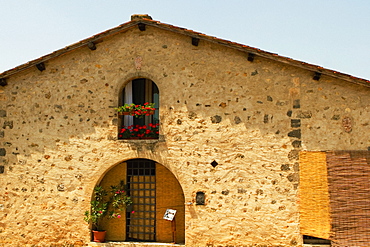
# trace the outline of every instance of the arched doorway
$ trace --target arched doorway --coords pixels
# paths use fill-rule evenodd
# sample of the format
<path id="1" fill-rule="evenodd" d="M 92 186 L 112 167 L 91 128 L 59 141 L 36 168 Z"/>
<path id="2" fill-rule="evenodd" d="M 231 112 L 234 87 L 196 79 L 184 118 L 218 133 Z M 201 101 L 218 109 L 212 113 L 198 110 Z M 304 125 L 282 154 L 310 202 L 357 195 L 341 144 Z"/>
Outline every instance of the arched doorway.
<path id="1" fill-rule="evenodd" d="M 181 187 L 175 176 L 164 166 L 151 160 L 145 159 L 133 159 L 121 163 L 109 170 L 101 181 L 100 185 L 107 189 L 123 180 L 127 185 L 127 191 L 133 202 L 132 206 L 128 208 L 126 216 L 119 219 L 105 219 L 101 222 L 103 228 L 107 230 L 106 241 L 165 242 L 173 242 L 173 230 L 171 221 L 162 219 L 167 209 L 172 209 L 176 210 L 175 220 L 176 232 L 176 243 L 185 243 L 185 214 L 184 195 Z"/>

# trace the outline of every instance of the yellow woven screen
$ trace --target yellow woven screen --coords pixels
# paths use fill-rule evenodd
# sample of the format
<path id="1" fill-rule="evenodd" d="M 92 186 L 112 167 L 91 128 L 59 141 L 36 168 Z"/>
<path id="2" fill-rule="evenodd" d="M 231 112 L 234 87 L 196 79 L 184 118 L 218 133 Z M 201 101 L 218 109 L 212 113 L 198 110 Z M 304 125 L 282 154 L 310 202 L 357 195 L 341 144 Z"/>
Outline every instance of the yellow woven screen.
<path id="1" fill-rule="evenodd" d="M 331 230 L 329 198 L 327 173 L 326 156 L 326 152 L 300 152 L 300 178 L 299 195 L 300 217 L 300 226 L 301 234 L 325 239 L 329 239 Z"/>

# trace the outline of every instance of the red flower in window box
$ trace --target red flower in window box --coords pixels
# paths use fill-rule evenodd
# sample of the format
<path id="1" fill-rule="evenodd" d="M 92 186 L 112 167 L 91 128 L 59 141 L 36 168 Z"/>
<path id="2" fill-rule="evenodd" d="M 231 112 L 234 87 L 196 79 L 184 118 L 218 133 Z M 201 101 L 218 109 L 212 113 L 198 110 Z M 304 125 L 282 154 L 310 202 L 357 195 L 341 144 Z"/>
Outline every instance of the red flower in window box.
<path id="1" fill-rule="evenodd" d="M 118 134 L 119 139 L 157 139 L 159 135 L 159 123 L 154 124 L 150 123 L 147 125 L 134 125 L 126 126 L 122 127 L 119 131 L 119 136 Z"/>

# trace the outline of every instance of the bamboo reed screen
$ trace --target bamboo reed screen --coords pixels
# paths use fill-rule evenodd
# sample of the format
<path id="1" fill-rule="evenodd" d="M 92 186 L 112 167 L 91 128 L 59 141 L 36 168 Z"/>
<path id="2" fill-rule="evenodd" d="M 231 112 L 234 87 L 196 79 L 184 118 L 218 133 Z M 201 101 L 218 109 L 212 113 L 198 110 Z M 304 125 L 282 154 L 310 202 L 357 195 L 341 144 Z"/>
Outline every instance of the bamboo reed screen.
<path id="1" fill-rule="evenodd" d="M 370 246 L 370 151 L 337 151 L 327 153 L 328 175 L 332 222 L 332 230 L 334 234 L 332 238 L 332 246 Z"/>
<path id="2" fill-rule="evenodd" d="M 300 217 L 301 234 L 325 239 L 330 239 L 330 215 L 329 198 L 327 174 L 326 157 L 325 152 L 300 152 L 300 184 L 299 195 Z"/>

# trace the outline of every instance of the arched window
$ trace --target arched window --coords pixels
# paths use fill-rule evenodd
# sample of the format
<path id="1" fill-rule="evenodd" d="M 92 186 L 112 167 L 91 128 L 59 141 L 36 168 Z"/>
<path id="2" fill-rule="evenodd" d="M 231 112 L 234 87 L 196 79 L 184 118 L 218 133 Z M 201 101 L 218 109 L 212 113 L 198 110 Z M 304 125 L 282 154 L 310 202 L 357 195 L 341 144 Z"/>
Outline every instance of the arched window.
<path id="1" fill-rule="evenodd" d="M 135 109 L 125 115 L 121 112 L 121 121 L 118 137 L 120 139 L 130 139 L 134 138 L 145 139 L 151 138 L 157 140 L 159 132 L 159 92 L 158 88 L 154 82 L 145 78 L 138 78 L 140 79 L 135 79 L 129 82 L 122 91 L 120 106 L 128 106 Z M 153 109 L 153 111 L 147 109 Z"/>

